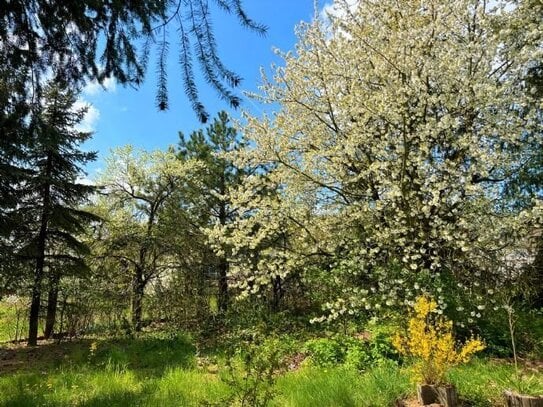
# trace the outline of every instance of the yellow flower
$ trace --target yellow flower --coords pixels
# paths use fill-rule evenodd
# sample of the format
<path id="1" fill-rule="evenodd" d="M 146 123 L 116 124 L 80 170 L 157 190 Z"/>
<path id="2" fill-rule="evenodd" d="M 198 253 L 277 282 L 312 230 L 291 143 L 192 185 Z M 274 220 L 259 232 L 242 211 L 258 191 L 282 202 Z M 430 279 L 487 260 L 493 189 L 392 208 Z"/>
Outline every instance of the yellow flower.
<path id="1" fill-rule="evenodd" d="M 481 340 L 472 338 L 457 350 L 452 330 L 452 322 L 442 317 L 429 315 L 437 309 L 437 302 L 426 296 L 421 296 L 416 301 L 413 314 L 408 323 L 406 338 L 396 334 L 392 339 L 392 344 L 400 354 L 415 358 L 413 368 L 416 379 L 425 383 L 432 384 L 444 383 L 446 371 L 454 365 L 467 362 L 473 354 L 485 348 L 484 344 Z"/>

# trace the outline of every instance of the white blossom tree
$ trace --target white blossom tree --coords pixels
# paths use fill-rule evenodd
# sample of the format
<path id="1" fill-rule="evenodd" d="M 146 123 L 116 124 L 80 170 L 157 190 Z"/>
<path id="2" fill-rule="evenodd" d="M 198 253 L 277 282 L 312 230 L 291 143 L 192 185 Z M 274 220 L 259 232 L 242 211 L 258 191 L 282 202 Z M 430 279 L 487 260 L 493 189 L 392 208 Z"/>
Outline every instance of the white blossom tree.
<path id="1" fill-rule="evenodd" d="M 527 17 L 541 14 L 541 4 L 532 1 L 422 0 L 391 1 L 359 0 L 356 6 L 347 1 L 335 1 L 341 13 L 298 27 L 299 42 L 294 53 L 283 54 L 284 67 L 277 67 L 273 79 L 263 78 L 261 100 L 281 106 L 272 117 L 248 117 L 243 133 L 252 147 L 236 155 L 238 166 L 268 166 L 268 172 L 251 176 L 230 198 L 246 213 L 233 224 L 215 229 L 211 234 L 216 240 L 233 247 L 232 280 L 237 282 L 243 294 L 260 293 L 278 278 L 283 279 L 295 271 L 309 270 L 315 262 L 330 268 L 331 278 L 342 287 L 339 297 L 328 302 L 331 317 L 361 309 L 408 303 L 421 291 L 434 290 L 442 309 L 448 305 L 441 288 L 448 284 L 467 290 L 482 304 L 483 284 L 494 281 L 502 258 L 513 252 L 537 220 L 537 205 L 520 212 L 499 205 L 504 183 L 517 171 L 523 146 L 523 136 L 529 132 L 541 138 L 541 100 L 524 81 L 528 67 L 542 58 L 542 20 Z M 262 194 L 262 188 L 275 193 Z"/>

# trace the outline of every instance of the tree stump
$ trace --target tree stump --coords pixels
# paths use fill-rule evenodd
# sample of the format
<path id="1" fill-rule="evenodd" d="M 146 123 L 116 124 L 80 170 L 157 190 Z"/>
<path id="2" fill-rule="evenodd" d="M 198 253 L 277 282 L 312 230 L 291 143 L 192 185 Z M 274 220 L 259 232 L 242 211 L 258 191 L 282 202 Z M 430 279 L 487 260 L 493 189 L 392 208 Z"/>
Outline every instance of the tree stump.
<path id="1" fill-rule="evenodd" d="M 458 399 L 456 389 L 454 386 L 440 386 L 424 384 L 418 384 L 417 387 L 417 393 L 419 402 L 423 405 L 440 404 L 444 407 L 458 407 Z"/>
<path id="2" fill-rule="evenodd" d="M 509 391 L 505 391 L 504 395 L 506 399 L 507 407 L 543 407 L 543 396 L 534 396 L 520 395 L 516 393 Z"/>

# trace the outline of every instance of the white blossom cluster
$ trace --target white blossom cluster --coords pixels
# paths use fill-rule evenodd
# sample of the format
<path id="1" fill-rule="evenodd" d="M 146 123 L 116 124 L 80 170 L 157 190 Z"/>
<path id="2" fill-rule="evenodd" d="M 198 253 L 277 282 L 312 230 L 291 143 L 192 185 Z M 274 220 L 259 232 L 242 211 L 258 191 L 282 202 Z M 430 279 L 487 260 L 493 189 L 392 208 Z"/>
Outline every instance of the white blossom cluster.
<path id="1" fill-rule="evenodd" d="M 527 235 L 536 228 L 541 206 L 523 211 L 505 211 L 499 201 L 504 184 L 517 166 L 523 148 L 522 137 L 528 132 L 541 133 L 541 102 L 527 86 L 524 78 L 529 65 L 542 59 L 542 22 L 532 15 L 542 8 L 534 1 L 488 2 L 472 0 L 447 1 L 443 0 L 359 0 L 358 5 L 337 1 L 338 7 L 345 7 L 341 17 L 329 16 L 325 26 L 318 21 L 298 27 L 299 42 L 294 53 L 283 54 L 285 67 L 277 67 L 273 79 L 263 78 L 261 100 L 279 104 L 280 110 L 271 117 L 248 117 L 243 132 L 252 147 L 235 154 L 236 166 L 265 166 L 267 170 L 253 175 L 229 197 L 242 214 L 235 223 L 209 231 L 211 239 L 231 249 L 231 277 L 244 294 L 258 293 L 276 278 L 311 270 L 317 256 L 329 266 L 331 278 L 342 289 L 339 297 L 326 304 L 331 318 L 360 309 L 376 310 L 410 303 L 419 294 L 432 289 L 442 311 L 449 307 L 445 293 L 452 277 L 457 288 L 472 296 L 476 318 L 488 295 L 475 298 L 496 281 L 500 260 L 524 246 Z"/>

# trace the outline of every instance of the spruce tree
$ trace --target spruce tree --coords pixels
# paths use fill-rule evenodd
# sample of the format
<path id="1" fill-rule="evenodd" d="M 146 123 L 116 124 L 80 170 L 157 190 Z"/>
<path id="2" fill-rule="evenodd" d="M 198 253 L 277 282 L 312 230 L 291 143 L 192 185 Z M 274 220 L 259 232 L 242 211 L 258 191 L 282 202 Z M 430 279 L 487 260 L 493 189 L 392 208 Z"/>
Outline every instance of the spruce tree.
<path id="1" fill-rule="evenodd" d="M 11 72 L 2 64 L 2 60 L 0 57 L 0 297 L 4 294 L 12 291 L 17 284 L 18 264 L 17 260 L 13 254 L 14 249 L 13 244 L 12 233 L 21 223 L 17 211 L 17 205 L 21 197 L 21 192 L 17 187 L 27 175 L 27 171 L 21 165 L 27 151 L 29 140 L 28 121 L 29 107 L 23 95 L 25 85 L 20 80 L 21 72 Z"/>
<path id="2" fill-rule="evenodd" d="M 31 304 L 29 314 L 29 325 L 28 346 L 37 345 L 38 327 L 44 280 L 47 276 L 50 281 L 50 292 L 48 310 L 48 330 L 50 335 L 56 309 L 56 294 L 60 277 L 65 273 L 81 270 L 85 267 L 82 255 L 88 252 L 87 248 L 78 238 L 88 223 L 97 217 L 78 208 L 94 190 L 93 186 L 81 183 L 78 179 L 83 173 L 83 166 L 96 158 L 96 153 L 82 151 L 79 145 L 91 137 L 91 133 L 83 132 L 76 129 L 83 119 L 87 109 L 75 109 L 76 93 L 56 85 L 48 84 L 44 90 L 44 99 L 33 113 L 30 125 L 31 132 L 31 141 L 26 159 L 29 174 L 20 186 L 25 195 L 18 207 L 18 212 L 25 223 L 24 234 L 18 237 L 23 243 L 18 254 L 31 262 L 33 269 L 31 288 Z"/>

